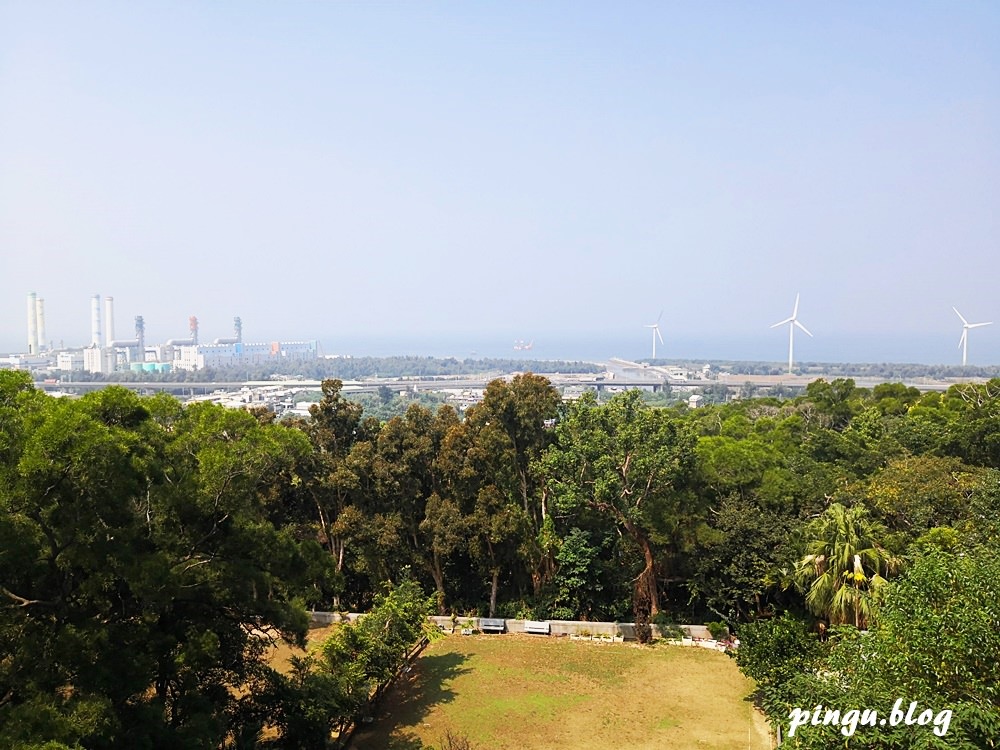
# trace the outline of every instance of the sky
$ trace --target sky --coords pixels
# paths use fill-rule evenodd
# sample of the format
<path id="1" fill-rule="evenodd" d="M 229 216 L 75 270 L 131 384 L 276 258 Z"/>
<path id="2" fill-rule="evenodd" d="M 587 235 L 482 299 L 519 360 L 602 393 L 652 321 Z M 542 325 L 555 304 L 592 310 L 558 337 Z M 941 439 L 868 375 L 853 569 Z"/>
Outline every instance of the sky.
<path id="1" fill-rule="evenodd" d="M 788 317 L 800 293 L 799 319 L 815 337 L 796 336 L 797 360 L 959 363 L 960 312 L 971 322 L 998 321 L 970 333 L 969 363 L 1000 364 L 1000 4 L 993 2 L 435 2 L 65 2 L 0 0 L 0 353 L 27 349 L 26 294 L 45 298 L 47 338 L 70 347 L 88 344 L 90 296 L 114 296 L 117 334 L 129 335 L 134 315 L 144 315 L 148 342 L 186 335 L 189 315 L 200 318 L 202 340 L 232 335 L 232 317 L 241 316 L 246 341 L 320 339 L 324 353 L 511 354 L 513 340 L 534 341 L 534 356 L 650 356 L 650 325 L 662 312 L 659 356 L 785 360 L 788 332 L 769 326 Z"/>

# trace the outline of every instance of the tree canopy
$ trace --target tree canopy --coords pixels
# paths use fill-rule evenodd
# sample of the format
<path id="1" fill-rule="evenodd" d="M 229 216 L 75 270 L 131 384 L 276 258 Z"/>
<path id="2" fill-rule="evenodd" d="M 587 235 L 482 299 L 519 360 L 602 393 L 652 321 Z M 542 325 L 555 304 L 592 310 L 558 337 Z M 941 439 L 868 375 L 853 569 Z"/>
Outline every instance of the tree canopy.
<path id="1" fill-rule="evenodd" d="M 864 390 L 848 380 L 818 381 L 792 400 L 746 398 L 696 409 L 651 406 L 638 392 L 618 393 L 602 404 L 590 393 L 568 404 L 545 378 L 528 373 L 490 383 L 481 402 L 461 414 L 446 406 L 411 403 L 402 414 L 375 420 L 332 379 L 306 419 L 276 422 L 268 415 L 136 395 L 114 386 L 75 400 L 45 396 L 22 373 L 0 372 L 0 743 L 4 746 L 202 748 L 247 745 L 265 725 L 288 747 L 312 746 L 349 719 L 389 656 L 360 642 L 366 626 L 284 675 L 270 666 L 266 655 L 277 640 L 302 644 L 310 609 L 424 612 L 426 590 L 437 613 L 536 618 L 634 620 L 644 638 L 651 622 L 722 620 L 744 640 L 740 665 L 759 682 L 763 705 L 776 723 L 786 719 L 792 688 L 826 699 L 831 686 L 816 674 L 840 674 L 860 701 L 895 680 L 909 680 L 915 695 L 948 695 L 969 744 L 993 729 L 998 710 L 985 671 L 995 660 L 990 555 L 1000 539 L 1000 380 L 922 395 L 897 383 Z M 884 675 L 847 665 L 874 648 Z M 363 678 L 344 654 L 369 654 Z M 906 647 L 890 660 L 891 643 Z"/>

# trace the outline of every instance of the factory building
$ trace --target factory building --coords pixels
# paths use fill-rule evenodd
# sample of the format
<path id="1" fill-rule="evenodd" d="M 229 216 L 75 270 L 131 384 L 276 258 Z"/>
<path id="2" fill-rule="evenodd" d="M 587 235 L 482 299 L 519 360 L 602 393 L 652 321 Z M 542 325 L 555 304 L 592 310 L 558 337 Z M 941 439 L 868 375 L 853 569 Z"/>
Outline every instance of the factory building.
<path id="1" fill-rule="evenodd" d="M 84 370 L 84 353 L 81 349 L 76 351 L 62 351 L 57 354 L 56 365 L 56 369 L 65 372 L 79 371 Z"/>
<path id="2" fill-rule="evenodd" d="M 237 342 L 179 346 L 174 348 L 172 361 L 175 369 L 198 370 L 207 368 L 242 367 L 280 362 L 297 362 L 315 360 L 318 356 L 318 341 L 306 341 L 257 343 L 247 343 Z"/>
<path id="3" fill-rule="evenodd" d="M 90 299 L 90 339 L 85 348 L 52 350 L 46 343 L 44 301 L 33 292 L 27 295 L 27 355 L 10 355 L 9 360 L 0 361 L 0 367 L 57 370 L 67 372 L 83 370 L 92 373 L 108 374 L 122 371 L 145 372 L 168 372 L 173 369 L 194 370 L 250 366 L 281 362 L 297 362 L 318 359 L 318 341 L 300 341 L 257 343 L 244 343 L 241 318 L 234 318 L 233 337 L 216 338 L 211 344 L 199 343 L 199 321 L 194 315 L 189 318 L 189 335 L 184 338 L 169 339 L 164 344 L 147 346 L 145 339 L 145 324 L 142 316 L 135 316 L 135 338 L 116 339 L 114 297 L 95 294 Z"/>
<path id="4" fill-rule="evenodd" d="M 84 371 L 92 373 L 108 374 L 117 371 L 118 356 L 116 350 L 108 348 L 92 345 L 83 350 Z"/>

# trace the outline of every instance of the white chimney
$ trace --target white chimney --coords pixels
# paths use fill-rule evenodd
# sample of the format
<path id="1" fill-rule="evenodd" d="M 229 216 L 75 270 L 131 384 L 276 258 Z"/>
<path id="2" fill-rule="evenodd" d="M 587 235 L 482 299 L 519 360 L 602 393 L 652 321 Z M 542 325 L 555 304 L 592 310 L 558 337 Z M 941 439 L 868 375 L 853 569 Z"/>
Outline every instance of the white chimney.
<path id="1" fill-rule="evenodd" d="M 46 335 L 44 311 L 44 299 L 38 298 L 36 302 L 36 330 L 38 349 L 39 352 L 48 349 Z"/>
<path id="2" fill-rule="evenodd" d="M 91 302 L 91 324 L 92 334 L 91 345 L 97 347 L 102 347 L 101 334 L 101 299 L 99 294 L 93 296 Z"/>
<path id="3" fill-rule="evenodd" d="M 105 338 L 105 345 L 109 347 L 115 339 L 114 324 L 113 297 L 107 296 L 104 300 L 104 312 L 105 318 L 104 322 Z"/>
<path id="4" fill-rule="evenodd" d="M 27 295 L 28 339 L 28 354 L 38 354 L 37 308 L 36 299 L 36 294 L 33 292 Z"/>

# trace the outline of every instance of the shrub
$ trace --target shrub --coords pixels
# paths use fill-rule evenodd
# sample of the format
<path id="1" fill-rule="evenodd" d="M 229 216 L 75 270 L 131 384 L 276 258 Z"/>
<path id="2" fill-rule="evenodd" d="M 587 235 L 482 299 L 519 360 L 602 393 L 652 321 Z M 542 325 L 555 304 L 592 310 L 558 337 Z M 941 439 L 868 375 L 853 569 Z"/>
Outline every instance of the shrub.
<path id="1" fill-rule="evenodd" d="M 727 640 L 730 634 L 728 626 L 724 622 L 718 621 L 720 622 L 709 622 L 705 624 L 714 640 Z"/>
<path id="2" fill-rule="evenodd" d="M 661 638 L 673 640 L 680 640 L 685 634 L 680 626 L 669 622 L 666 612 L 660 611 L 653 617 L 652 622 Z"/>

